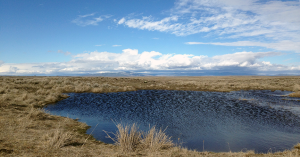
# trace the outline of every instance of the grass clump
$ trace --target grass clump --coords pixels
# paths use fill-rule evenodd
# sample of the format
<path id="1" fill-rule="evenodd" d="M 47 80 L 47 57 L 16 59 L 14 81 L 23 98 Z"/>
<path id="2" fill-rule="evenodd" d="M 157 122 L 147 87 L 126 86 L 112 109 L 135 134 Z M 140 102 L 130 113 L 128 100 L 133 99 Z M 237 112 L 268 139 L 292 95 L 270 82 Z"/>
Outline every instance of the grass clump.
<path id="1" fill-rule="evenodd" d="M 142 141 L 143 146 L 145 149 L 149 149 L 151 151 L 157 151 L 161 149 L 166 149 L 171 147 L 175 145 L 173 143 L 170 136 L 169 138 L 165 133 L 165 132 L 160 129 L 161 130 L 157 131 L 154 125 L 149 131 L 144 134 Z"/>
<path id="2" fill-rule="evenodd" d="M 289 94 L 290 97 L 300 97 L 300 91 L 296 92 Z"/>
<path id="3" fill-rule="evenodd" d="M 293 147 L 295 148 L 293 149 L 298 149 L 300 152 L 300 143 L 299 143 Z"/>
<path id="4" fill-rule="evenodd" d="M 300 90 L 300 85 L 299 84 L 295 84 L 293 87 L 293 91 L 295 92 L 299 92 Z"/>
<path id="5" fill-rule="evenodd" d="M 122 151 L 123 152 L 133 152 L 141 150 L 147 150 L 151 152 L 154 152 L 162 149 L 166 149 L 174 146 L 173 141 L 172 143 L 171 137 L 168 137 L 165 133 L 165 132 L 160 129 L 161 130 L 157 131 L 154 125 L 148 132 L 138 131 L 138 127 L 135 123 L 130 126 L 131 125 L 124 125 L 120 123 L 116 125 L 118 129 L 117 133 L 115 134 L 115 138 L 113 138 L 106 132 L 108 136 L 108 138 L 111 138 L 115 143 Z"/>
<path id="6" fill-rule="evenodd" d="M 300 97 L 300 85 L 299 84 L 295 84 L 293 87 L 293 89 L 294 93 L 289 94 L 290 97 Z"/>
<path id="7" fill-rule="evenodd" d="M 61 148 L 69 143 L 72 138 L 72 137 L 71 133 L 63 131 L 64 130 L 58 129 L 54 129 L 56 130 L 51 131 L 45 135 L 46 142 L 45 145 L 46 148 L 52 148 L 56 149 Z"/>
<path id="8" fill-rule="evenodd" d="M 117 145 L 125 152 L 130 151 L 135 151 L 141 144 L 142 136 L 141 138 L 142 133 L 138 131 L 138 127 L 134 124 L 130 127 L 128 126 L 124 126 L 121 124 L 119 124 L 117 125 L 118 131 L 115 135 L 115 137 L 114 139 L 112 138 L 116 144 Z"/>

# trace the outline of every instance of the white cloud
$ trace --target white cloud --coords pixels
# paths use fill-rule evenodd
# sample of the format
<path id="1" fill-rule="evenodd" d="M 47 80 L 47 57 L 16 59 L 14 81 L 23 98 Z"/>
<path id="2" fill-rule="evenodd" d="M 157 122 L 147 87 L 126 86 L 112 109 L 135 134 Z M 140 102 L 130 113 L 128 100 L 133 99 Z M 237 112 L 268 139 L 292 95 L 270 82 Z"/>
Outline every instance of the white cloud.
<path id="1" fill-rule="evenodd" d="M 98 25 L 99 22 L 103 21 L 103 20 L 111 17 L 111 15 L 104 15 L 96 17 L 95 18 L 95 13 L 91 13 L 93 14 L 79 15 L 76 19 L 72 20 L 72 22 L 80 26 L 96 25 Z"/>
<path id="2" fill-rule="evenodd" d="M 86 53 L 80 54 L 75 56 L 75 59 L 71 62 L 87 62 L 91 61 L 96 62 L 114 63 L 116 69 L 104 69 L 107 70 L 169 70 L 184 69 L 188 70 L 201 69 L 216 69 L 219 67 L 225 66 L 250 67 L 257 66 L 259 67 L 264 65 L 264 63 L 257 60 L 269 56 L 274 56 L 281 55 L 281 53 L 275 52 L 256 52 L 258 53 L 250 52 L 239 52 L 232 54 L 221 55 L 212 57 L 202 56 L 196 56 L 188 54 L 168 54 L 164 55 L 160 53 L 155 51 L 138 53 L 138 50 L 134 49 L 124 49 L 121 54 L 116 53 L 102 52 L 96 52 Z"/>
<path id="3" fill-rule="evenodd" d="M 282 54 L 278 52 L 255 52 L 257 53 L 249 52 L 237 52 L 233 54 L 230 54 L 220 55 L 212 57 L 212 60 L 215 60 L 215 62 L 217 65 L 218 66 L 231 66 L 235 65 L 244 67 L 247 66 L 252 67 L 250 66 L 255 66 L 258 64 L 264 64 L 264 61 L 260 62 L 258 62 L 258 59 L 270 56 L 277 56 Z"/>
<path id="4" fill-rule="evenodd" d="M 123 45 L 112 45 L 112 47 L 118 47 Z"/>
<path id="5" fill-rule="evenodd" d="M 298 46 L 300 41 L 300 19 L 298 15 L 300 15 L 300 3 L 295 1 L 279 1 L 271 0 L 267 1 L 249 0 L 215 0 L 211 1 L 205 0 L 178 0 L 170 11 L 170 15 L 160 19 L 155 18 L 151 16 L 147 16 L 140 18 L 133 18 L 129 17 L 123 18 L 117 24 L 122 24 L 128 27 L 144 30 L 167 32 L 174 34 L 178 36 L 183 36 L 200 33 L 208 33 L 217 35 L 217 38 L 228 38 L 257 37 L 271 41 L 275 47 L 277 43 L 281 43 L 281 47 L 283 47 L 284 42 L 296 48 L 289 48 L 292 50 L 296 49 L 299 50 Z M 277 48 L 284 50 L 287 48 Z"/>
<path id="6" fill-rule="evenodd" d="M 8 72 L 12 73 L 16 73 L 19 69 L 19 68 L 12 66 L 11 67 L 10 65 L 9 70 Z"/>
<path id="7" fill-rule="evenodd" d="M 214 45 L 231 46 L 256 46 L 268 48 L 277 50 L 282 51 L 292 51 L 299 52 L 300 54 L 300 42 L 295 42 L 287 40 L 282 40 L 282 41 L 275 43 L 264 43 L 260 42 L 246 41 L 228 42 L 223 42 L 225 43 L 219 42 L 206 43 L 202 42 L 187 42 L 185 43 L 191 45 L 200 44 L 209 44 Z"/>
<path id="8" fill-rule="evenodd" d="M 125 18 L 123 18 L 119 20 L 118 23 L 119 24 L 123 24 L 125 22 Z"/>
<path id="9" fill-rule="evenodd" d="M 71 52 L 65 51 L 67 52 L 61 51 L 63 50 L 58 50 L 57 53 L 59 53 L 63 54 L 67 56 L 67 55 L 71 55 Z"/>
<path id="10" fill-rule="evenodd" d="M 94 51 L 96 52 L 84 53 L 75 55 L 71 61 L 67 62 L 41 63 L 25 63 L 21 64 L 3 63 L 0 69 L 0 74 L 34 74 L 32 73 L 41 74 L 55 74 L 60 73 L 69 74 L 76 73 L 74 74 L 89 73 L 97 73 L 102 71 L 121 70 L 220 70 L 224 69 L 237 70 L 250 70 L 258 72 L 267 71 L 290 70 L 300 70 L 300 66 L 289 66 L 274 64 L 263 59 L 267 57 L 282 55 L 282 53 L 276 52 L 238 52 L 231 54 L 220 55 L 211 57 L 201 55 L 197 56 L 189 54 L 164 54 L 154 51 L 138 53 L 138 49 L 124 49 L 122 53 L 100 52 Z"/>
<path id="11" fill-rule="evenodd" d="M 282 60 L 285 62 L 292 60 L 294 58 L 288 58 L 290 59 Z"/>
<path id="12" fill-rule="evenodd" d="M 172 24 L 172 21 L 177 21 L 178 19 L 178 17 L 177 16 L 167 17 L 161 20 L 157 21 L 156 21 L 150 16 L 148 17 L 144 17 L 141 19 L 135 19 L 125 20 L 123 17 L 119 22 L 119 24 L 124 24 L 128 26 L 128 27 L 141 29 L 144 30 L 148 30 L 155 31 L 153 30 L 164 32 L 175 31 L 181 28 L 181 24 L 175 23 L 177 24 Z"/>
<path id="13" fill-rule="evenodd" d="M 0 60 L 0 66 L 5 62 Z"/>
<path id="14" fill-rule="evenodd" d="M 245 0 L 241 1 L 237 0 L 230 0 L 226 1 L 218 0 L 211 1 L 199 0 L 181 0 L 176 3 L 176 7 L 172 10 L 174 14 L 186 15 L 190 15 L 191 23 L 188 23 L 195 26 L 192 32 L 202 30 L 197 27 L 206 27 L 210 30 L 218 30 L 217 33 L 224 34 L 229 34 L 234 37 L 247 36 L 255 36 L 262 35 L 273 38 L 280 37 L 291 39 L 297 38 L 299 39 L 295 33 L 299 34 L 300 28 L 300 18 L 296 15 L 300 15 L 300 3 L 288 1 L 287 2 L 279 1 L 268 1 L 260 2 L 257 0 Z"/>

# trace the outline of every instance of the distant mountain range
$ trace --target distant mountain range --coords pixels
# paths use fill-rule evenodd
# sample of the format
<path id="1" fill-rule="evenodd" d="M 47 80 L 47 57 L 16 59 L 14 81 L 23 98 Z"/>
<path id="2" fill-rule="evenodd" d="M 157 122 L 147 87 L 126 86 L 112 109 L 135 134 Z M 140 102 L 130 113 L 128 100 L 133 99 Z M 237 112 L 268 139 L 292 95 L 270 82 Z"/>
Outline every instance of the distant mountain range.
<path id="1" fill-rule="evenodd" d="M 39 74 L 41 73 L 35 74 L 36 73 L 28 74 L 20 74 L 22 75 L 12 74 L 0 75 L 1 76 L 75 76 L 96 77 L 124 77 L 145 76 L 250 76 L 248 75 L 255 76 L 300 76 L 300 72 L 299 70 L 287 71 L 258 71 L 246 69 L 225 69 L 221 70 L 161 70 L 133 71 L 112 71 L 99 73 L 91 72 L 83 73 L 79 74 L 75 73 L 66 73 L 44 74 Z"/>
<path id="2" fill-rule="evenodd" d="M 300 76 L 300 71 L 298 72 L 293 71 L 293 73 L 292 73 L 288 71 L 267 71 L 263 72 L 251 71 L 237 71 L 217 70 L 187 70 L 189 71 L 181 70 L 182 71 L 174 70 L 153 70 L 149 71 L 129 71 L 115 72 L 111 72 L 92 74 L 85 74 L 80 76 L 86 76 L 95 77 L 99 76 L 104 77 L 120 77 L 141 76 L 244 76 L 248 75 L 259 76 Z"/>

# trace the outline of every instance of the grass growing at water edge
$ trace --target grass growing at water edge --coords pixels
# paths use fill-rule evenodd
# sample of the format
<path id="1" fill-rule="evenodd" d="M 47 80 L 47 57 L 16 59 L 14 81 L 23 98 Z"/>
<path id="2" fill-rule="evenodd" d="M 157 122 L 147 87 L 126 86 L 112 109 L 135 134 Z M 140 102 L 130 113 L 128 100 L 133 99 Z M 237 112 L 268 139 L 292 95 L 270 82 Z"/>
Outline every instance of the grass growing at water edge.
<path id="1" fill-rule="evenodd" d="M 113 138 L 105 131 L 108 137 L 112 139 L 119 148 L 124 152 L 133 152 L 139 150 L 147 150 L 151 152 L 154 152 L 162 149 L 166 149 L 174 146 L 173 142 L 170 137 L 165 134 L 164 130 L 156 130 L 155 126 L 154 126 L 147 132 L 140 131 L 139 132 L 138 127 L 135 123 L 131 125 L 126 125 L 119 123 L 116 125 L 118 129 L 116 134 L 112 133 L 115 137 Z"/>

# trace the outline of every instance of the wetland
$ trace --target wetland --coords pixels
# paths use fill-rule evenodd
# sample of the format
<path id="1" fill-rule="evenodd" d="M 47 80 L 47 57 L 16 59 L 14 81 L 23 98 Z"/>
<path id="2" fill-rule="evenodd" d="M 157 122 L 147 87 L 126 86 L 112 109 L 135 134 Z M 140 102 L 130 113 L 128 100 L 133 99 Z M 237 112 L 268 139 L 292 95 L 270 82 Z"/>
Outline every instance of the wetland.
<path id="1" fill-rule="evenodd" d="M 164 156 L 248 156 L 277 156 L 298 157 L 300 153 L 300 143 L 297 144 L 299 115 L 298 99 L 300 95 L 300 76 L 226 76 L 218 77 L 214 76 L 192 77 L 48 77 L 0 76 L 0 156 Z M 130 124 L 137 123 L 141 130 L 148 130 L 150 125 L 165 129 L 166 134 L 170 135 L 177 146 L 164 149 L 155 149 L 143 148 L 132 151 L 124 151 L 120 145 L 112 144 L 102 130 L 114 132 L 116 128 L 112 121 Z M 49 111 L 51 104 L 55 104 L 53 110 Z M 98 125 L 91 136 L 89 135 L 98 123 Z M 181 145 L 190 149 L 184 149 Z M 200 151 L 190 151 L 195 149 Z"/>
<path id="2" fill-rule="evenodd" d="M 159 90 L 138 90 L 138 91 L 97 94 L 95 93 L 67 93 L 70 97 L 44 108 L 52 114 L 77 119 L 81 122 L 83 122 L 92 127 L 86 132 L 92 134 L 96 139 L 108 143 L 113 143 L 103 130 L 115 133 L 117 130 L 115 123 L 122 123 L 129 124 L 138 123 L 140 129 L 145 131 L 149 130 L 149 125 L 164 129 L 167 135 L 171 136 L 174 143 L 178 144 L 189 149 L 200 151 L 206 150 L 207 151 L 220 152 L 231 151 L 236 152 L 248 150 L 253 150 L 257 153 L 266 153 L 269 151 L 283 151 L 292 147 L 300 141 L 300 98 L 296 98 L 288 97 L 289 91 L 251 90 L 247 91 L 217 92 L 193 91 Z"/>

